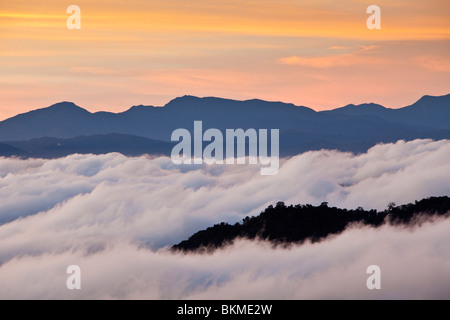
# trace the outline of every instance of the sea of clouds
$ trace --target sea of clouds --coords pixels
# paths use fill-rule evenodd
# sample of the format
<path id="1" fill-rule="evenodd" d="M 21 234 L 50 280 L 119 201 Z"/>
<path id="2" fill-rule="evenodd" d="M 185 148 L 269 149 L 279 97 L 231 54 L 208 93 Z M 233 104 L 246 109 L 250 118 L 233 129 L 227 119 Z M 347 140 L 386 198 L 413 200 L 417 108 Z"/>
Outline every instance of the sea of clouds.
<path id="1" fill-rule="evenodd" d="M 169 252 L 168 248 L 198 231 L 221 221 L 234 223 L 249 215 L 257 215 L 270 204 L 283 201 L 287 204 L 310 203 L 316 205 L 326 200 L 331 206 L 385 210 L 389 202 L 403 204 L 431 196 L 450 195 L 450 141 L 416 140 L 379 145 L 360 155 L 327 150 L 309 152 L 282 160 L 278 175 L 261 177 L 258 165 L 194 165 L 175 166 L 169 158 L 128 157 L 115 153 L 103 155 L 75 155 L 53 160 L 0 158 L 0 298 L 90 298 L 194 299 L 199 298 L 233 299 L 364 298 L 450 298 L 450 219 L 440 219 L 413 229 L 401 229 L 388 226 L 377 229 L 356 227 L 323 242 L 275 249 L 266 243 L 242 240 L 213 254 L 185 254 Z M 382 290 L 371 291 L 366 288 L 366 267 L 373 264 L 380 265 L 382 272 Z M 82 273 L 82 290 L 68 290 L 66 286 L 66 267 L 73 264 L 79 265 Z"/>

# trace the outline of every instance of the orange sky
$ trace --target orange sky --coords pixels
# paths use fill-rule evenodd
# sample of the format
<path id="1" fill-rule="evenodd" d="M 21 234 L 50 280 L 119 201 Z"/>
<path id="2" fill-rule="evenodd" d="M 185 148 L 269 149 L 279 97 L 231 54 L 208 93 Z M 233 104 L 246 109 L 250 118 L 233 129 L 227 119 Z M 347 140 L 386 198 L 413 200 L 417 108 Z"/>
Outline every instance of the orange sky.
<path id="1" fill-rule="evenodd" d="M 29 1 L 16 0 L 0 2 L 0 119 L 62 101 L 72 101 L 91 111 L 105 110 L 119 112 L 137 104 L 163 105 L 175 97 L 184 95 L 211 96 L 238 99 L 260 99 L 290 102 L 319 110 L 334 108 L 350 103 L 377 102 L 389 107 L 401 107 L 412 103 L 424 94 L 437 95 L 450 93 L 450 2 L 446 0 L 427 0 L 375 1 L 381 7 L 382 30 L 368 30 L 366 26 L 366 8 L 375 2 L 359 0 L 276 0 L 272 1 L 228 0 L 178 0 L 76 1 L 72 2 L 40 0 Z M 67 6 L 75 4 L 81 8 L 81 30 L 67 30 Z"/>

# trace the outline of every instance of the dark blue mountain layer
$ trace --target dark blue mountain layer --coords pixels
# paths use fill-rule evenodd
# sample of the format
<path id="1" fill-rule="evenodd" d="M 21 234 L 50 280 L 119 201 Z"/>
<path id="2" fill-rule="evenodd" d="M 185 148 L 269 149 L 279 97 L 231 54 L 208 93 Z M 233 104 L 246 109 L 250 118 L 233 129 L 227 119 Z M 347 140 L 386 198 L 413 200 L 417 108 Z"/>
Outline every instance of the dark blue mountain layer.
<path id="1" fill-rule="evenodd" d="M 361 207 L 355 210 L 340 209 L 335 207 L 328 207 L 328 203 L 324 202 L 320 206 L 304 205 L 287 206 L 281 201 L 275 207 L 271 205 L 257 216 L 244 218 L 241 223 L 230 224 L 223 222 L 196 233 L 187 239 L 172 247 L 173 251 L 196 251 L 200 252 L 211 251 L 231 244 L 237 239 L 244 239 L 268 241 L 276 245 L 286 246 L 292 244 L 301 244 L 306 241 L 319 242 L 333 235 L 340 234 L 350 227 L 357 224 L 375 228 L 385 225 L 403 228 L 407 227 L 411 228 L 419 226 L 424 223 L 435 221 L 438 217 L 449 218 L 450 198 L 445 196 L 442 197 L 432 197 L 401 206 L 396 206 L 392 202 L 385 211 L 370 210 L 366 211 Z"/>
<path id="2" fill-rule="evenodd" d="M 425 96 L 412 105 L 397 109 L 389 109 L 377 104 L 350 105 L 329 111 L 317 112 L 309 108 L 286 103 L 257 100 L 240 101 L 209 97 L 201 98 L 186 96 L 174 99 L 163 107 L 143 106 L 135 106 L 122 113 L 99 112 L 91 113 L 70 102 L 62 102 L 51 106 L 15 116 L 0 123 L 0 155 L 24 155 L 28 154 L 50 157 L 67 153 L 75 150 L 101 153 L 106 150 L 138 154 L 143 151 L 156 149 L 166 155 L 168 144 L 162 152 L 158 149 L 165 142 L 169 142 L 173 129 L 186 128 L 192 132 L 194 120 L 203 120 L 203 129 L 216 128 L 221 130 L 242 128 L 269 129 L 280 129 L 280 155 L 292 155 L 306 151 L 324 148 L 356 152 L 363 152 L 377 143 L 421 138 L 440 139 L 450 139 L 450 94 L 438 97 Z M 48 137 L 60 140 L 50 142 L 68 146 L 63 153 L 50 148 Z M 139 137 L 149 139 L 145 148 L 135 139 Z M 84 137 L 76 142 L 73 138 Z M 87 139 L 93 135 L 96 139 Z"/>
<path id="3" fill-rule="evenodd" d="M 137 156 L 145 154 L 169 156 L 174 145 L 173 143 L 165 142 L 136 136 L 119 134 L 107 134 L 103 135 L 83 136 L 65 139 L 46 137 L 20 141 L 16 141 L 0 144 L 0 155 L 5 156 L 16 156 L 22 158 L 46 158 L 50 159 L 55 158 L 64 157 L 71 154 L 104 154 L 112 152 L 118 152 L 128 156 Z"/>

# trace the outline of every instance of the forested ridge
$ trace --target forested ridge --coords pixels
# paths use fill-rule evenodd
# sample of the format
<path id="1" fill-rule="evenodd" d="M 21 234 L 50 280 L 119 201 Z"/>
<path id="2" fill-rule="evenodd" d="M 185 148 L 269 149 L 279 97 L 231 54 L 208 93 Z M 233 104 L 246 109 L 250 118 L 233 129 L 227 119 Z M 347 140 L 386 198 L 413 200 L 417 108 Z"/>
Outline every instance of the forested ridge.
<path id="1" fill-rule="evenodd" d="M 276 245 L 295 243 L 301 243 L 307 240 L 314 242 L 320 241 L 331 235 L 339 234 L 351 225 L 357 223 L 375 228 L 384 225 L 411 227 L 419 225 L 423 222 L 431 220 L 436 217 L 447 215 L 450 211 L 450 198 L 445 196 L 441 197 L 432 197 L 397 207 L 395 203 L 390 203 L 385 211 L 365 210 L 360 207 L 350 210 L 331 207 L 325 202 L 318 206 L 308 204 L 302 205 L 292 205 L 286 206 L 283 202 L 279 202 L 274 206 L 270 205 L 258 216 L 245 218 L 239 223 L 232 225 L 223 222 L 196 233 L 188 239 L 173 246 L 171 250 L 192 251 L 210 251 L 232 243 L 236 238 L 258 239 L 269 241 Z"/>

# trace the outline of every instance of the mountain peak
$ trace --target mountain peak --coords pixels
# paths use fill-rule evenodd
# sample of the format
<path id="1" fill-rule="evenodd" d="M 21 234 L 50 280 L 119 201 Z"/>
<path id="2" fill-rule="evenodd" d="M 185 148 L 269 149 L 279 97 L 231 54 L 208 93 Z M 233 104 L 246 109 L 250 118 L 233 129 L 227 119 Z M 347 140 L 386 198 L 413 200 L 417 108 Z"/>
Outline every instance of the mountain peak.
<path id="1" fill-rule="evenodd" d="M 381 105 L 374 103 L 364 103 L 356 105 L 354 104 L 350 104 L 344 107 L 344 108 L 347 107 L 357 109 L 385 109 L 385 107 Z"/>
<path id="2" fill-rule="evenodd" d="M 143 111 L 152 110 L 159 107 L 144 105 L 140 104 L 142 105 L 135 105 L 130 108 L 122 113 L 123 114 L 138 112 Z"/>
<path id="3" fill-rule="evenodd" d="M 183 95 L 185 96 L 177 97 L 168 102 L 165 106 L 178 105 L 178 104 L 191 103 L 197 101 L 202 100 L 202 98 L 190 95 Z"/>
<path id="4" fill-rule="evenodd" d="M 52 105 L 49 107 L 79 107 L 76 104 L 70 101 L 61 101 L 63 102 L 59 102 Z"/>
<path id="5" fill-rule="evenodd" d="M 315 110 L 302 106 L 297 106 L 291 103 L 287 103 L 275 101 L 268 101 L 259 99 L 239 100 L 214 97 L 199 97 L 188 95 L 187 95 L 173 99 L 164 106 L 167 107 L 182 107 L 199 108 L 218 109 L 225 108 L 229 110 L 232 109 L 239 109 L 243 107 L 252 108 L 269 108 L 275 112 L 279 110 L 279 108 L 296 108 L 297 111 L 301 110 L 308 113 L 315 113 Z"/>
<path id="6" fill-rule="evenodd" d="M 55 110 L 60 110 L 67 111 L 72 110 L 81 111 L 89 113 L 86 109 L 80 107 L 74 103 L 72 102 L 67 101 L 63 101 L 58 103 L 57 103 L 50 106 L 46 108 L 40 109 L 41 110 L 46 109 L 54 111 Z"/>
<path id="7" fill-rule="evenodd" d="M 423 95 L 417 102 L 407 107 L 418 108 L 426 108 L 430 106 L 434 106 L 437 105 L 441 107 L 445 107 L 450 108 L 450 94 L 446 94 L 448 95 L 439 96 Z"/>
<path id="8" fill-rule="evenodd" d="M 384 111 L 388 110 L 388 109 L 381 105 L 373 103 L 365 103 L 357 105 L 353 104 L 349 104 L 343 107 L 331 110 L 323 111 L 321 112 L 339 114 L 368 115 L 377 114 Z"/>

